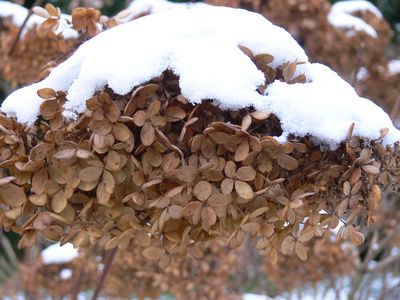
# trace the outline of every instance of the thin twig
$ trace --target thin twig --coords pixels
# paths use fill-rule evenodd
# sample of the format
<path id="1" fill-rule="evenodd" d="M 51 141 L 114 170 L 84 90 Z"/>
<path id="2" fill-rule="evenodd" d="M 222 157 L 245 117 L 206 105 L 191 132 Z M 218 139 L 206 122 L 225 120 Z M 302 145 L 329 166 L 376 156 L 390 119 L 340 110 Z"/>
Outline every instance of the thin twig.
<path id="1" fill-rule="evenodd" d="M 118 247 L 115 247 L 107 252 L 106 254 L 105 265 L 103 271 L 99 280 L 97 284 L 96 288 L 92 297 L 92 300 L 97 300 L 104 283 L 106 277 L 111 266 L 113 260 L 118 249 Z"/>
<path id="2" fill-rule="evenodd" d="M 9 51 L 8 54 L 10 56 L 14 50 L 21 36 L 23 30 L 27 22 L 33 13 L 33 9 L 32 8 L 36 6 L 40 6 L 43 4 L 44 0 L 35 0 L 35 1 L 32 6 L 28 11 L 28 13 L 21 26 L 17 34 Z"/>
<path id="3" fill-rule="evenodd" d="M 374 272 L 383 270 L 385 268 L 398 261 L 400 261 L 400 253 L 397 254 L 392 256 L 389 256 L 382 260 L 373 268 L 369 268 L 368 271 Z"/>
<path id="4" fill-rule="evenodd" d="M 78 273 L 76 277 L 73 285 L 71 289 L 71 300 L 77 300 L 80 289 L 83 276 L 85 264 L 83 262 L 81 266 L 78 270 Z"/>

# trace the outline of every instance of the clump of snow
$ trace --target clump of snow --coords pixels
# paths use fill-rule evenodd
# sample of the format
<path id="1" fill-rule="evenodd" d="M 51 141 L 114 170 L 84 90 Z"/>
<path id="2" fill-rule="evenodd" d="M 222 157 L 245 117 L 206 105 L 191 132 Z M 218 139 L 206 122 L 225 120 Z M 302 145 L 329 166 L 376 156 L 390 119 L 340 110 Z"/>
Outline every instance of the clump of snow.
<path id="1" fill-rule="evenodd" d="M 370 2 L 365 0 L 351 0 L 347 1 L 341 1 L 337 2 L 333 5 L 332 6 L 331 11 L 334 13 L 344 13 L 351 14 L 358 11 L 368 11 L 374 14 L 378 17 L 382 18 L 382 14 L 376 6 Z"/>
<path id="2" fill-rule="evenodd" d="M 387 66 L 388 66 L 388 71 L 391 76 L 393 76 L 399 74 L 400 74 L 400 59 L 394 59 L 390 61 L 389 62 Z"/>
<path id="3" fill-rule="evenodd" d="M 74 272 L 70 269 L 62 269 L 60 273 L 60 278 L 63 280 L 67 280 L 71 278 L 73 273 Z"/>
<path id="4" fill-rule="evenodd" d="M 198 103 L 205 99 L 213 99 L 222 109 L 236 109 L 252 106 L 256 109 L 271 111 L 280 119 L 283 131 L 282 142 L 290 133 L 300 137 L 310 136 L 333 149 L 345 139 L 351 124 L 355 123 L 354 134 L 367 139 L 377 139 L 381 128 L 389 128 L 389 134 L 385 137 L 384 144 L 392 144 L 400 139 L 400 132 L 394 128 L 387 114 L 372 102 L 357 95 L 353 88 L 327 67 L 317 64 L 310 64 L 303 50 L 285 30 L 272 24 L 261 15 L 243 10 L 203 5 L 192 5 L 182 9 L 173 9 L 147 16 L 119 26 L 102 33 L 85 43 L 67 60 L 54 69 L 48 77 L 40 82 L 16 91 L 5 100 L 1 109 L 9 115 L 16 116 L 19 122 L 32 124 L 36 120 L 42 100 L 36 94 L 38 89 L 46 87 L 67 92 L 64 117 L 75 118 L 86 109 L 86 102 L 96 91 L 101 90 L 107 85 L 118 94 L 127 94 L 135 87 L 161 75 L 163 71 L 170 69 L 178 76 L 182 94 L 192 103 Z M 274 59 L 270 66 L 275 68 L 287 62 L 305 62 L 298 66 L 296 75 L 305 74 L 308 82 L 290 85 L 284 82 L 276 81 L 269 85 L 264 96 L 258 93 L 257 88 L 266 81 L 264 75 L 239 48 L 239 44 L 248 48 L 256 55 L 266 53 L 273 55 Z"/>
<path id="5" fill-rule="evenodd" d="M 78 252 L 73 246 L 70 242 L 62 246 L 61 247 L 59 242 L 48 247 L 41 252 L 41 256 L 42 260 L 45 265 L 54 264 L 63 264 L 71 262 L 72 260 L 78 256 Z"/>
<path id="6" fill-rule="evenodd" d="M 25 19 L 28 14 L 28 9 L 22 6 L 6 1 L 0 1 L 0 18 L 10 18 L 16 27 L 21 27 Z M 67 20 L 71 21 L 71 16 L 69 15 L 62 14 L 56 34 L 62 34 L 65 39 L 75 39 L 79 36 L 78 32 L 71 28 L 71 27 L 67 22 Z M 45 21 L 45 18 L 32 14 L 25 25 L 21 34 L 22 38 L 28 31 L 30 29 L 38 26 Z"/>
<path id="7" fill-rule="evenodd" d="M 375 29 L 367 23 L 361 19 L 352 15 L 353 12 L 363 10 L 368 8 L 366 7 L 375 7 L 368 2 L 364 1 L 345 1 L 343 2 L 338 2 L 333 5 L 328 15 L 328 20 L 331 25 L 337 28 L 348 30 L 348 35 L 350 36 L 354 35 L 354 31 L 363 31 L 375 39 L 377 37 L 377 33 Z M 374 8 L 379 12 L 376 7 Z"/>

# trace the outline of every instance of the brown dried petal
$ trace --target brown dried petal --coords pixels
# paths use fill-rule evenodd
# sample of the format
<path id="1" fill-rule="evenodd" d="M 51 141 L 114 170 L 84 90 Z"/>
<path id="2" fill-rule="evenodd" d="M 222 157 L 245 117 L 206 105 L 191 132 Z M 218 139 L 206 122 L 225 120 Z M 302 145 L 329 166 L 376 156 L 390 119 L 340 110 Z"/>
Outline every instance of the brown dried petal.
<path id="1" fill-rule="evenodd" d="M 58 113 L 59 109 L 59 105 L 57 101 L 55 100 L 45 100 L 41 103 L 40 108 L 40 112 L 43 118 L 46 119 L 50 119 L 52 118 Z"/>
<path id="2" fill-rule="evenodd" d="M 154 247 L 149 247 L 143 250 L 143 255 L 147 258 L 151 260 L 159 260 L 164 255 L 165 251 L 165 250 L 160 248 Z"/>
<path id="3" fill-rule="evenodd" d="M 53 145 L 47 143 L 43 143 L 43 142 L 32 148 L 29 156 L 32 161 L 38 161 L 43 160 L 47 157 L 48 153 L 53 147 Z"/>
<path id="4" fill-rule="evenodd" d="M 194 186 L 193 191 L 193 195 L 195 195 L 199 200 L 203 201 L 207 200 L 210 196 L 212 192 L 212 188 L 210 184 L 208 182 L 204 181 L 200 181 Z"/>
<path id="5" fill-rule="evenodd" d="M 88 167 L 83 169 L 79 172 L 79 176 L 83 181 L 88 182 L 93 182 L 99 179 L 103 171 L 103 169 L 98 167 Z"/>
<path id="6" fill-rule="evenodd" d="M 226 194 L 227 195 L 231 194 L 232 190 L 233 192 L 234 184 L 234 180 L 230 178 L 225 178 L 221 183 L 221 189 L 222 193 Z"/>
<path id="7" fill-rule="evenodd" d="M 260 227 L 260 225 L 256 222 L 250 222 L 241 226 L 241 228 L 243 231 L 252 235 L 254 235 L 259 231 Z"/>
<path id="8" fill-rule="evenodd" d="M 235 183 L 235 189 L 239 196 L 247 200 L 253 198 L 254 194 L 250 185 L 244 181 L 236 180 Z"/>
<path id="9" fill-rule="evenodd" d="M 307 259 L 307 253 L 306 249 L 302 243 L 300 242 L 296 242 L 295 246 L 295 250 L 297 255 L 301 260 L 306 261 Z"/>
<path id="10" fill-rule="evenodd" d="M 154 127 L 148 122 L 145 122 L 145 123 L 141 131 L 140 135 L 142 143 L 146 146 L 150 146 L 155 140 L 156 139 Z"/>
<path id="11" fill-rule="evenodd" d="M 369 174 L 374 175 L 376 175 L 380 173 L 380 169 L 377 167 L 373 165 L 363 165 L 361 168 L 366 172 Z"/>
<path id="12" fill-rule="evenodd" d="M 38 96 L 44 99 L 56 99 L 57 97 L 57 93 L 52 89 L 48 88 L 44 88 L 37 91 Z"/>
<path id="13" fill-rule="evenodd" d="M 45 194 L 38 195 L 34 194 L 29 197 L 30 202 L 37 206 L 44 206 L 47 202 L 47 195 Z"/>
<path id="14" fill-rule="evenodd" d="M 121 123 L 115 123 L 113 127 L 113 133 L 117 141 L 118 140 L 124 142 L 126 142 L 129 138 L 131 135 L 131 133 L 128 127 L 125 125 Z"/>
<path id="15" fill-rule="evenodd" d="M 252 167 L 248 166 L 244 166 L 242 167 L 241 167 L 237 170 L 236 175 L 235 177 L 240 180 L 245 181 L 250 181 L 254 180 L 256 176 L 256 172 Z"/>
<path id="16" fill-rule="evenodd" d="M 288 170 L 293 170 L 297 169 L 299 165 L 296 159 L 288 155 L 284 154 L 280 154 L 278 157 L 277 161 L 279 165 L 280 166 L 285 169 Z"/>
<path id="17" fill-rule="evenodd" d="M 295 242 L 294 238 L 290 235 L 284 239 L 282 243 L 281 248 L 282 253 L 286 255 L 290 255 L 293 251 L 295 246 Z"/>
<path id="18" fill-rule="evenodd" d="M 8 183 L 1 186 L 0 187 L 0 199 L 7 205 L 9 205 L 13 207 L 16 207 L 24 204 L 26 200 L 26 196 L 24 191 L 23 188 L 18 186 L 11 183 Z"/>
<path id="19" fill-rule="evenodd" d="M 235 161 L 239 162 L 244 160 L 248 157 L 250 149 L 248 141 L 243 141 L 245 142 L 240 143 L 236 150 L 235 155 Z"/>
<path id="20" fill-rule="evenodd" d="M 51 202 L 51 206 L 54 212 L 59 213 L 63 211 L 67 205 L 67 199 L 63 190 L 59 190 L 55 195 L 53 195 Z"/>

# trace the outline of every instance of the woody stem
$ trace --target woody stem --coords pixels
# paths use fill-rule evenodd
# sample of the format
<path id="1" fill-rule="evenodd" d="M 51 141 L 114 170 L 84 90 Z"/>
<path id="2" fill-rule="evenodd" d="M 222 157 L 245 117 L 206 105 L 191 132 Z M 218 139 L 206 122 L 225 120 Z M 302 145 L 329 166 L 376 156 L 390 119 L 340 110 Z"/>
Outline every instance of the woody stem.
<path id="1" fill-rule="evenodd" d="M 97 284 L 96 288 L 92 297 L 92 300 L 97 300 L 99 296 L 100 292 L 102 288 L 107 275 L 111 266 L 111 265 L 116 253 L 117 253 L 118 247 L 116 247 L 106 252 L 108 253 L 105 254 L 105 265 L 103 271 L 99 280 Z"/>

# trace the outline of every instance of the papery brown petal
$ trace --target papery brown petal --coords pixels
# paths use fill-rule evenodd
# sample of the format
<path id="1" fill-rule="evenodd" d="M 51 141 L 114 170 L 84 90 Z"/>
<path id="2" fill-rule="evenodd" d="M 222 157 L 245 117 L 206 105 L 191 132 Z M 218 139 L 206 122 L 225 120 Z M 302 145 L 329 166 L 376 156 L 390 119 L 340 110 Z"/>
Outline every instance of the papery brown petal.
<path id="1" fill-rule="evenodd" d="M 284 154 L 280 154 L 278 157 L 277 161 L 279 165 L 280 166 L 285 169 L 288 170 L 293 170 L 297 169 L 299 165 L 296 159 L 288 155 Z"/>
<path id="2" fill-rule="evenodd" d="M 193 189 L 193 195 L 195 195 L 199 200 L 203 201 L 207 200 L 210 196 L 212 192 L 212 188 L 210 184 L 208 182 L 204 181 L 201 181 L 195 185 Z"/>
<path id="3" fill-rule="evenodd" d="M 290 235 L 284 239 L 282 243 L 281 248 L 282 253 L 286 255 L 290 255 L 293 251 L 295 246 L 295 242 L 294 238 Z"/>
<path id="4" fill-rule="evenodd" d="M 79 176 L 83 181 L 87 182 L 91 182 L 95 181 L 99 179 L 103 171 L 103 169 L 98 167 L 88 167 L 83 169 L 79 172 Z"/>
<path id="5" fill-rule="evenodd" d="M 59 190 L 55 195 L 53 195 L 51 202 L 51 206 L 54 212 L 59 213 L 63 211 L 67 205 L 67 199 L 63 190 Z"/>
<path id="6" fill-rule="evenodd" d="M 164 255 L 165 251 L 165 250 L 160 248 L 154 247 L 149 247 L 143 250 L 143 255 L 147 258 L 151 260 L 159 260 Z"/>
<path id="7" fill-rule="evenodd" d="M 140 135 L 142 143 L 146 146 L 150 146 L 155 140 L 155 131 L 153 127 L 149 122 L 145 122 L 145 123 L 141 131 Z"/>
<path id="8" fill-rule="evenodd" d="M 295 250 L 297 255 L 302 261 L 306 261 L 307 259 L 307 253 L 306 249 L 302 243 L 300 242 L 296 242 L 295 246 Z"/>
<path id="9" fill-rule="evenodd" d="M 24 204 L 26 200 L 26 195 L 22 187 L 20 187 L 11 183 L 8 183 L 1 186 L 0 187 L 0 200 L 7 205 L 9 205 L 13 207 L 16 207 Z"/>
<path id="10" fill-rule="evenodd" d="M 236 180 L 235 183 L 235 189 L 239 196 L 247 200 L 253 198 L 254 194 L 250 185 L 244 181 Z"/>
<path id="11" fill-rule="evenodd" d="M 254 180 L 256 176 L 256 172 L 252 167 L 248 166 L 243 166 L 238 169 L 236 173 L 236 178 L 243 181 L 250 181 Z"/>

